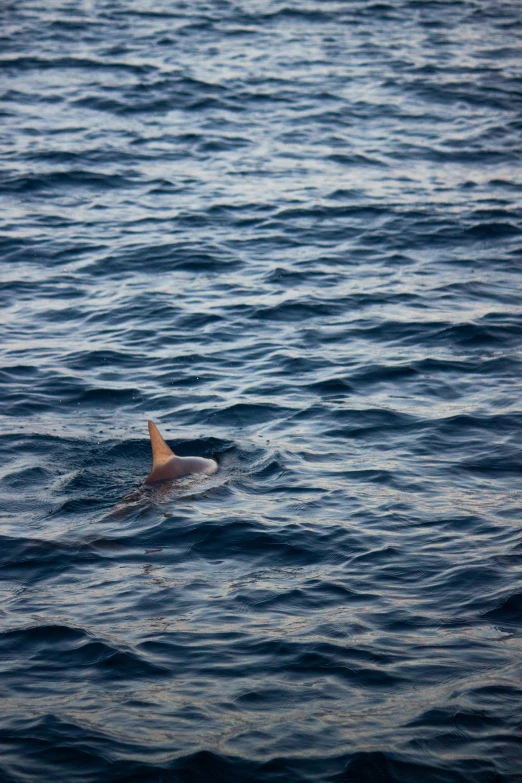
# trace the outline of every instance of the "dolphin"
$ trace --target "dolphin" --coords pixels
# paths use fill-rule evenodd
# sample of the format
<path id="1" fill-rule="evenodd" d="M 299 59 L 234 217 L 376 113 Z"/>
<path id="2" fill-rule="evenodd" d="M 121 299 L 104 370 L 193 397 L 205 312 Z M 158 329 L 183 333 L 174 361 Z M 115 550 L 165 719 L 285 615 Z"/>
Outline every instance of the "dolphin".
<path id="1" fill-rule="evenodd" d="M 212 474 L 217 471 L 218 465 L 214 460 L 200 457 L 181 457 L 176 455 L 168 446 L 154 423 L 148 420 L 148 428 L 151 442 L 153 462 L 151 471 L 145 480 L 145 484 L 177 478 L 191 474 Z"/>

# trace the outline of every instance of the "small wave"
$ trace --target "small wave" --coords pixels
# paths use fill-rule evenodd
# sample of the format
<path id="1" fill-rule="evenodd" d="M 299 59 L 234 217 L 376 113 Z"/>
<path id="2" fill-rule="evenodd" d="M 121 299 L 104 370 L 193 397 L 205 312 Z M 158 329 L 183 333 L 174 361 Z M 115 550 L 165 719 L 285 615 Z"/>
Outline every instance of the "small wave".
<path id="1" fill-rule="evenodd" d="M 0 192 L 6 192 L 27 193 L 72 187 L 102 189 L 110 190 L 132 185 L 131 181 L 119 175 L 108 175 L 85 170 L 67 170 L 60 171 L 52 170 L 45 174 L 31 175 L 8 175 L 0 178 Z"/>
<path id="2" fill-rule="evenodd" d="M 90 71 L 113 69 L 128 71 L 138 74 L 147 74 L 154 70 L 154 67 L 143 64 L 117 61 L 108 63 L 100 60 L 87 58 L 75 57 L 41 57 L 22 55 L 0 58 L 0 68 L 13 71 L 24 70 L 63 69 L 73 68 L 76 69 L 86 69 Z"/>
<path id="3" fill-rule="evenodd" d="M 515 593 L 507 598 L 497 607 L 485 613 L 484 617 L 495 622 L 509 624 L 520 625 L 522 621 L 522 593 Z"/>

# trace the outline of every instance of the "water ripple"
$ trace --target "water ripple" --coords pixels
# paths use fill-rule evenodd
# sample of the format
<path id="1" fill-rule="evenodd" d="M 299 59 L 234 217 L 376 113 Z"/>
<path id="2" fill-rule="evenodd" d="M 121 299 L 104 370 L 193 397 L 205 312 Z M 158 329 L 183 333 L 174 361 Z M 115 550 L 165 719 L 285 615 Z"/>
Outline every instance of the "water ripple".
<path id="1" fill-rule="evenodd" d="M 515 3 L 307 0 L 154 2 L 40 3 L 3 3 L 0 67 L 6 78 L 0 94 L 1 318 L 0 330 L 1 662 L 4 703 L 0 725 L 0 778 L 7 783 L 66 780 L 87 783 L 233 782 L 514 783 L 520 779 L 520 649 L 522 606 L 520 343 L 521 324 L 519 259 L 522 250 L 520 13 Z M 220 467 L 214 476 L 185 478 L 168 486 L 141 486 L 151 466 L 146 420 L 154 418 L 177 454 L 213 457 Z"/>

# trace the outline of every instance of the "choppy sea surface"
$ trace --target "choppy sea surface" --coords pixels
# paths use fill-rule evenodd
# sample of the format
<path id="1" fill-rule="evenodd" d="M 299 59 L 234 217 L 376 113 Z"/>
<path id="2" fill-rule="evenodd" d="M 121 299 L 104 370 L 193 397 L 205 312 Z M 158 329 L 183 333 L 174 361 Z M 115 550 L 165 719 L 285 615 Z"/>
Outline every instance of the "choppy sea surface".
<path id="1" fill-rule="evenodd" d="M 511 0 L 392 1 L 288 0 L 8 0 L 0 6 L 0 187 L 1 281 L 0 508 L 0 778 L 3 783 L 316 783 L 512 783 L 522 780 L 522 462 L 521 261 L 522 7 Z M 150 468 L 149 417 L 178 453 L 215 457 L 219 473 L 140 489 Z"/>

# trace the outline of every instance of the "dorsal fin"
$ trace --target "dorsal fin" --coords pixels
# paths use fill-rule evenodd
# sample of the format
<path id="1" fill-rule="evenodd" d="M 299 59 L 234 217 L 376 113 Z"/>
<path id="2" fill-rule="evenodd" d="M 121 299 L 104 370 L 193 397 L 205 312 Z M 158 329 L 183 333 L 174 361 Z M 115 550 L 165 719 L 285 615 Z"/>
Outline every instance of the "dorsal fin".
<path id="1" fill-rule="evenodd" d="M 170 449 L 164 440 L 156 426 L 150 419 L 148 422 L 148 428 L 151 442 L 153 461 L 153 467 L 164 464 L 169 459 L 174 456 L 174 452 Z"/>

